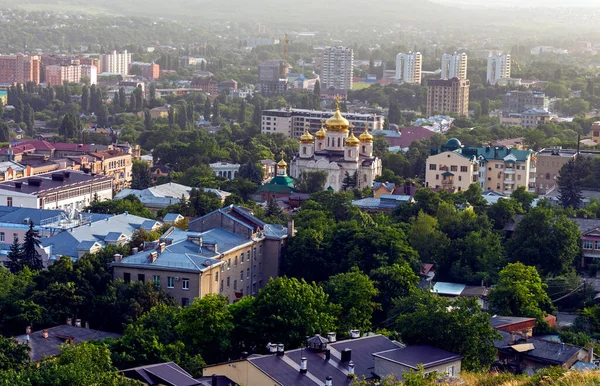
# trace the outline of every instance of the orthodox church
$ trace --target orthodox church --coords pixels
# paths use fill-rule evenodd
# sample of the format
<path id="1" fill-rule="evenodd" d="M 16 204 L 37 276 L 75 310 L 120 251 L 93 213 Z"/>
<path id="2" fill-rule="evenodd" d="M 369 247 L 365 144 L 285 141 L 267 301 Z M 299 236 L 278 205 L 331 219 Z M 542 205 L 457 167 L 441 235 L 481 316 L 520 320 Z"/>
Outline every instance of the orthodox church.
<path id="1" fill-rule="evenodd" d="M 334 115 L 325 121 L 325 125 L 313 136 L 307 129 L 300 139 L 300 150 L 290 162 L 290 175 L 297 179 L 302 172 L 325 171 L 328 175 L 325 187 L 336 191 L 341 191 L 346 179 L 346 185 L 349 180 L 353 187 L 360 188 L 371 187 L 376 177 L 382 173 L 382 160 L 373 156 L 373 137 L 367 129 L 357 138 L 350 129 L 350 124 L 341 114 L 338 106 Z"/>

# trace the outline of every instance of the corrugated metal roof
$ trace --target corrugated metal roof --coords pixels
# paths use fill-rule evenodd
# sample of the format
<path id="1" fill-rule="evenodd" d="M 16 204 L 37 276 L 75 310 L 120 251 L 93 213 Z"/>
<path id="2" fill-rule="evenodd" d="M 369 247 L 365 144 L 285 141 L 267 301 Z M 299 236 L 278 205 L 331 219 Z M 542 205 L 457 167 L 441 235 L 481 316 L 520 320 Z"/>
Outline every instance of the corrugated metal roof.
<path id="1" fill-rule="evenodd" d="M 462 284 L 443 282 L 438 282 L 433 286 L 432 292 L 438 293 L 442 295 L 459 296 L 463 291 L 466 287 L 466 285 Z"/>

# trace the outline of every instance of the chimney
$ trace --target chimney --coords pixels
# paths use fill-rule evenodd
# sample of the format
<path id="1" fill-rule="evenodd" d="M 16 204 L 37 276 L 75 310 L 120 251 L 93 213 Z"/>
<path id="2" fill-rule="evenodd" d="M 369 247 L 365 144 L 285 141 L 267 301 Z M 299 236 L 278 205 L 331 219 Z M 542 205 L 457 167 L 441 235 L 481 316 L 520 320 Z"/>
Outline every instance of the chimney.
<path id="1" fill-rule="evenodd" d="M 336 334 L 335 332 L 331 332 L 327 334 L 327 338 L 329 343 L 333 343 L 336 342 Z"/>
<path id="2" fill-rule="evenodd" d="M 348 348 L 345 348 L 341 353 L 341 362 L 350 362 L 351 360 L 352 354 L 352 350 Z"/>
<path id="3" fill-rule="evenodd" d="M 21 189 L 22 187 L 22 182 L 15 182 L 15 188 L 17 189 Z"/>
<path id="4" fill-rule="evenodd" d="M 331 358 L 331 353 L 330 349 L 327 349 L 325 352 L 325 361 L 329 361 Z"/>
<path id="5" fill-rule="evenodd" d="M 70 317 L 66 319 L 66 324 L 70 326 L 72 326 L 72 317 L 71 319 Z"/>
<path id="6" fill-rule="evenodd" d="M 85 329 L 90 329 L 89 322 L 90 321 L 86 321 L 85 324 Z"/>
<path id="7" fill-rule="evenodd" d="M 158 253 L 156 251 L 152 251 L 148 256 L 148 260 L 150 263 L 154 263 L 156 260 L 158 256 Z"/>
<path id="8" fill-rule="evenodd" d="M 355 339 L 360 337 L 360 331 L 358 330 L 350 330 L 350 335 L 351 339 Z"/>
<path id="9" fill-rule="evenodd" d="M 115 263 L 119 263 L 122 262 L 123 258 L 124 257 L 120 254 L 114 254 L 113 257 L 114 257 L 114 261 Z"/>
<path id="10" fill-rule="evenodd" d="M 325 386 L 333 386 L 332 376 L 331 378 L 331 376 L 327 376 L 325 383 Z"/>
<path id="11" fill-rule="evenodd" d="M 276 353 L 277 349 L 277 345 L 275 344 L 268 343 L 267 346 L 268 351 L 269 349 L 269 353 L 273 354 Z"/>
<path id="12" fill-rule="evenodd" d="M 353 361 L 350 361 L 348 365 L 348 372 L 347 376 L 350 378 L 353 378 L 355 375 L 355 365 Z"/>
<path id="13" fill-rule="evenodd" d="M 284 345 L 282 344 L 277 344 L 277 356 L 283 356 L 285 352 L 284 349 Z"/>
<path id="14" fill-rule="evenodd" d="M 306 357 L 302 357 L 301 360 L 300 369 L 300 373 L 302 374 L 306 374 L 307 372 L 307 359 Z"/>
<path id="15" fill-rule="evenodd" d="M 211 386 L 217 386 L 218 380 L 218 378 L 216 374 L 213 374 L 211 378 Z"/>
<path id="16" fill-rule="evenodd" d="M 131 254 L 132 255 L 137 254 L 139 250 L 139 248 L 138 247 L 134 247 L 133 249 L 132 247 Z"/>
<path id="17" fill-rule="evenodd" d="M 162 253 L 166 248 L 166 244 L 164 242 L 160 242 L 158 248 L 158 253 Z"/>
<path id="18" fill-rule="evenodd" d="M 594 347 L 593 343 L 590 343 L 588 346 L 588 361 L 589 363 L 593 363 L 594 357 Z"/>
<path id="19" fill-rule="evenodd" d="M 75 327 L 81 328 L 81 319 L 76 319 L 75 323 Z"/>
<path id="20" fill-rule="evenodd" d="M 48 329 L 44 329 L 43 331 L 43 335 L 42 333 L 44 339 L 48 339 L 49 335 L 49 331 Z"/>
<path id="21" fill-rule="evenodd" d="M 29 335 L 32 333 L 32 326 L 27 326 L 26 329 L 26 334 Z"/>

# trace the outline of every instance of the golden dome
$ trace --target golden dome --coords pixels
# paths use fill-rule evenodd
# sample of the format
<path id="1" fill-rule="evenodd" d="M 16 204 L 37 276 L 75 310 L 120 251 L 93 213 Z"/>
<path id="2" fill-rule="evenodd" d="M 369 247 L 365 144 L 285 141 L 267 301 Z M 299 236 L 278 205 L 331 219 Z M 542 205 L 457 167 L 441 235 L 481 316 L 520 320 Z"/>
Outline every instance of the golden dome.
<path id="1" fill-rule="evenodd" d="M 326 138 L 326 131 L 323 126 L 322 126 L 320 130 L 315 133 L 316 138 L 321 140 Z"/>
<path id="2" fill-rule="evenodd" d="M 349 127 L 349 121 L 342 116 L 340 112 L 339 108 L 337 108 L 333 116 L 326 120 L 326 126 L 328 131 L 339 132 L 343 132 L 348 131 Z"/>
<path id="3" fill-rule="evenodd" d="M 301 143 L 306 144 L 310 144 L 314 142 L 314 138 L 310 133 L 306 127 L 305 132 L 300 138 Z"/>
<path id="4" fill-rule="evenodd" d="M 280 160 L 277 164 L 278 168 L 283 168 L 287 167 L 287 163 L 286 163 L 283 158 L 282 160 Z"/>
<path id="5" fill-rule="evenodd" d="M 353 132 L 351 132 L 349 136 L 346 138 L 345 142 L 346 146 L 354 147 L 358 147 L 359 145 L 359 139 L 355 137 Z"/>
<path id="6" fill-rule="evenodd" d="M 369 143 L 373 142 L 373 137 L 368 131 L 368 129 L 364 129 L 366 130 L 359 136 L 360 141 Z"/>

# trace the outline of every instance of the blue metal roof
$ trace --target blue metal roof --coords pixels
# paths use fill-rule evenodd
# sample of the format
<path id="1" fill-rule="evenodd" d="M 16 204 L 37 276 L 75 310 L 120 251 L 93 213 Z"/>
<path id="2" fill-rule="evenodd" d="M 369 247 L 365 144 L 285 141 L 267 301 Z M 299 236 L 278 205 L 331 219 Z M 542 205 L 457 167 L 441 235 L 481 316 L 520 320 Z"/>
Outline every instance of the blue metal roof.
<path id="1" fill-rule="evenodd" d="M 463 292 L 467 285 L 462 284 L 443 282 L 437 282 L 433 287 L 432 291 L 440 294 L 441 295 L 459 296 Z"/>
<path id="2" fill-rule="evenodd" d="M 164 216 L 163 221 L 168 222 L 172 222 L 177 221 L 177 220 L 181 215 L 177 213 L 169 213 Z"/>

